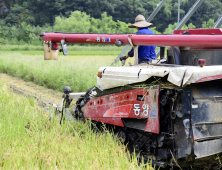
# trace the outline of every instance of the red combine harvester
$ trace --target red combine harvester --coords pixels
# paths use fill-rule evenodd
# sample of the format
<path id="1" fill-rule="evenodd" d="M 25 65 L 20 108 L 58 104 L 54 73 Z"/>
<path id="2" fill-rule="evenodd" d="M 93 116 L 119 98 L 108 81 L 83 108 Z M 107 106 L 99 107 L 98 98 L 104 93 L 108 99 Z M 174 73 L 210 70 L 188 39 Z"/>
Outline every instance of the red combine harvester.
<path id="1" fill-rule="evenodd" d="M 219 165 L 222 154 L 222 63 L 222 29 L 193 29 L 189 30 L 175 30 L 173 35 L 140 35 L 100 34 L 47 33 L 39 34 L 43 36 L 44 48 L 44 56 L 46 60 L 58 59 L 58 43 L 61 43 L 62 47 L 61 51 L 66 55 L 68 52 L 66 43 L 116 44 L 117 46 L 126 45 L 134 46 L 135 62 L 133 66 L 115 67 L 102 67 L 98 69 L 97 86 L 90 88 L 86 93 L 71 93 L 70 87 L 64 87 L 64 96 L 63 103 L 65 110 L 65 115 L 68 119 L 72 120 L 76 119 L 81 120 L 90 119 L 99 127 L 103 122 L 109 128 L 113 129 L 114 133 L 130 148 L 141 154 L 144 159 L 152 159 L 152 163 L 164 168 L 168 166 L 197 169 L 213 169 Z M 137 64 L 138 49 L 138 45 L 150 45 L 161 46 L 160 60 L 156 60 L 150 64 Z M 71 103 L 73 98 L 78 98 L 75 109 L 69 109 Z M 165 46 L 170 46 L 165 55 Z M 166 60 L 162 60 L 166 54 Z"/>

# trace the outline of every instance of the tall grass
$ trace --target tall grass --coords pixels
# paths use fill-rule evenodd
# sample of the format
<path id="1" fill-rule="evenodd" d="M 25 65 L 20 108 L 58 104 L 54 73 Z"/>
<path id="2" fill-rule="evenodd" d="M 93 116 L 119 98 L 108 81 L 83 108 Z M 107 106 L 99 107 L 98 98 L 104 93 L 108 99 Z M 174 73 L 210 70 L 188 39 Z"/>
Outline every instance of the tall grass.
<path id="1" fill-rule="evenodd" d="M 71 56 L 61 56 L 58 61 L 44 61 L 43 55 L 23 55 L 20 53 L 4 53 L 0 52 L 0 72 L 9 74 L 10 75 L 21 78 L 27 81 L 31 81 L 39 85 L 45 86 L 45 87 L 57 90 L 62 91 L 64 86 L 70 86 L 73 92 L 78 92 L 85 91 L 92 86 L 96 85 L 97 79 L 97 75 L 98 69 L 102 66 L 108 66 L 112 63 L 116 56 Z"/>
<path id="2" fill-rule="evenodd" d="M 71 51 L 116 51 L 121 52 L 124 47 L 125 46 L 119 47 L 114 46 L 116 45 L 82 45 L 74 44 L 76 45 L 70 44 L 68 44 L 68 50 Z M 36 45 L 25 44 L 23 45 L 9 45 L 5 44 L 7 45 L 1 45 L 0 47 L 0 51 L 43 51 L 43 45 L 40 46 Z"/>
<path id="3" fill-rule="evenodd" d="M 107 55 L 114 55 L 119 56 L 117 55 L 121 52 L 119 51 L 68 51 L 68 55 L 78 56 L 83 55 L 81 56 L 85 56 L 88 55 L 86 56 L 102 55 L 100 56 Z M 44 53 L 44 51 L 32 51 L 26 50 L 28 51 L 10 51 L 11 54 L 12 53 L 17 53 L 33 55 L 43 55 Z M 1 51 L 1 53 L 8 53 L 9 51 Z M 63 56 L 63 53 L 59 53 L 59 56 Z"/>
<path id="4" fill-rule="evenodd" d="M 151 166 L 139 166 L 137 160 L 133 158 L 130 159 L 128 152 L 125 152 L 125 147 L 116 141 L 114 136 L 108 133 L 104 134 L 96 134 L 91 131 L 89 124 L 75 123 L 73 124 L 65 122 L 61 127 L 55 117 L 50 123 L 48 113 L 43 111 L 37 107 L 35 101 L 31 98 L 28 99 L 14 94 L 9 91 L 7 84 L 0 82 L 0 143 L 0 169 L 149 169 Z"/>

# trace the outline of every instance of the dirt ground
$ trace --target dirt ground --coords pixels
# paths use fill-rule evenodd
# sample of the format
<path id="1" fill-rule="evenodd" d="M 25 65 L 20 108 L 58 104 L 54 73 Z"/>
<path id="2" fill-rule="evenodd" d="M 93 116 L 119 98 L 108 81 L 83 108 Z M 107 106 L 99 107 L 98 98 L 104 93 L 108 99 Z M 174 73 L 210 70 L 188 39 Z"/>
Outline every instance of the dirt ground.
<path id="1" fill-rule="evenodd" d="M 6 74 L 0 73 L 0 81 L 4 81 L 10 85 L 12 85 L 16 87 L 27 91 L 33 94 L 40 96 L 49 100 L 57 104 L 61 105 L 62 101 L 62 97 L 63 93 L 61 92 L 46 88 L 42 86 L 37 85 L 31 82 L 27 82 L 18 78 L 11 76 L 10 76 Z"/>

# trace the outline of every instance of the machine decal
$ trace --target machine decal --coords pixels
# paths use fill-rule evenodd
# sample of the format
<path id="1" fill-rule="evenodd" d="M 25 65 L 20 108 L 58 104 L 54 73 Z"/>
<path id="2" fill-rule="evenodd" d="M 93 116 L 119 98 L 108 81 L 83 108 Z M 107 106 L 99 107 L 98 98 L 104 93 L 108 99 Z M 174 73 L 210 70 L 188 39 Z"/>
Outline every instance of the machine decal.
<path id="1" fill-rule="evenodd" d="M 102 37 L 102 42 L 106 42 L 106 37 Z"/>
<path id="2" fill-rule="evenodd" d="M 192 108 L 198 108 L 198 104 L 192 104 Z"/>
<path id="3" fill-rule="evenodd" d="M 141 115 L 140 114 L 140 104 L 134 104 L 134 114 L 137 116 Z"/>
<path id="4" fill-rule="evenodd" d="M 149 104 L 143 104 L 142 109 L 143 107 L 143 112 L 144 116 L 148 117 L 149 113 Z"/>
<path id="5" fill-rule="evenodd" d="M 131 110 L 133 106 L 132 104 L 129 105 L 121 106 L 109 109 L 110 110 L 107 110 L 103 116 L 104 117 L 128 117 Z"/>
<path id="6" fill-rule="evenodd" d="M 44 41 L 44 43 L 49 44 L 47 43 L 51 43 L 51 41 Z"/>
<path id="7" fill-rule="evenodd" d="M 93 42 L 97 40 L 94 38 L 90 38 L 85 41 L 88 41 Z"/>
<path id="8" fill-rule="evenodd" d="M 89 41 L 94 42 L 94 41 L 99 42 L 105 42 L 103 43 L 107 42 L 111 42 L 111 41 L 110 37 L 106 38 L 107 37 L 97 37 L 95 38 L 89 38 L 85 41 Z"/>
<path id="9" fill-rule="evenodd" d="M 148 117 L 153 118 L 157 118 L 158 117 L 157 114 L 158 113 L 157 110 L 153 110 L 155 109 L 151 110 L 150 116 Z"/>
<path id="10" fill-rule="evenodd" d="M 221 79 L 222 78 L 222 74 L 220 74 L 218 75 L 211 76 L 205 77 L 204 77 L 196 81 L 197 82 L 212 81 L 210 80 Z"/>
<path id="11" fill-rule="evenodd" d="M 111 42 L 111 40 L 109 36 L 106 41 L 107 42 Z"/>
<path id="12" fill-rule="evenodd" d="M 96 40 L 98 42 L 100 42 L 100 37 L 97 37 Z"/>
<path id="13" fill-rule="evenodd" d="M 222 121 L 222 118 L 221 117 L 217 117 L 216 116 L 215 121 Z"/>
<path id="14" fill-rule="evenodd" d="M 142 114 L 143 112 L 143 116 L 148 117 L 149 113 L 149 104 L 143 104 L 142 106 L 143 110 Z M 140 104 L 134 104 L 134 108 L 133 111 L 134 109 L 134 114 L 137 116 L 139 116 L 141 112 L 139 111 L 141 111 L 140 106 Z"/>

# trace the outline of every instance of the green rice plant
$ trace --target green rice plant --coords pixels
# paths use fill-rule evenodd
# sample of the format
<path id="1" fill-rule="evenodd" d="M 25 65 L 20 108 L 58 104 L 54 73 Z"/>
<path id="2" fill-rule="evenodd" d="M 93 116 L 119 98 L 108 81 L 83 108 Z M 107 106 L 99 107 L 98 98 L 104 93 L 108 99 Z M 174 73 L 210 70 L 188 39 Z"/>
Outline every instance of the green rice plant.
<path id="1" fill-rule="evenodd" d="M 117 51 L 119 55 L 119 51 L 120 53 L 124 47 L 125 46 L 119 47 L 114 46 L 116 45 L 91 45 L 87 44 L 81 45 L 77 44 L 73 45 L 74 44 L 68 44 L 68 48 L 69 52 L 72 51 L 83 51 L 81 52 L 90 51 L 108 51 L 110 52 Z M 7 45 L 1 45 L 0 47 L 0 51 L 43 51 L 43 45 L 32 45 L 28 44 L 18 45 L 9 45 L 5 44 Z"/>
<path id="2" fill-rule="evenodd" d="M 85 124 L 76 122 L 74 123 L 64 122 L 61 126 L 55 116 L 50 122 L 49 119 L 49 113 L 39 108 L 33 98 L 27 98 L 12 93 L 9 89 L 7 84 L 0 82 L 0 144 L 0 169 L 153 169 L 150 165 L 146 164 L 138 165 L 137 159 L 135 157 L 131 158 L 123 145 L 116 140 L 114 135 L 107 133 L 93 133 L 90 127 L 90 120 Z"/>
<path id="3" fill-rule="evenodd" d="M 70 86 L 73 92 L 78 92 L 85 91 L 92 86 L 96 85 L 98 69 L 102 66 L 109 66 L 117 56 L 66 56 L 60 56 L 58 61 L 44 61 L 43 55 L 23 55 L 20 53 L 8 53 L 0 52 L 0 72 L 8 74 L 22 79 L 26 81 L 31 81 L 39 85 L 44 86 L 48 88 L 57 90 L 62 91 L 64 86 Z"/>
<path id="4" fill-rule="evenodd" d="M 121 52 L 117 51 L 70 51 L 69 50 L 68 55 L 76 56 L 80 56 L 80 55 L 84 56 L 103 55 L 101 56 L 106 55 L 114 55 L 119 56 L 117 55 Z M 31 51 L 27 50 L 25 51 L 13 50 L 11 51 L 10 52 L 11 53 L 18 53 L 32 55 L 43 55 L 44 53 L 44 51 L 43 50 L 39 51 Z M 10 53 L 8 52 L 10 51 L 1 51 L 1 53 Z M 59 56 L 63 56 L 63 53 L 59 53 Z M 15 49 L 18 49 L 16 46 Z"/>

